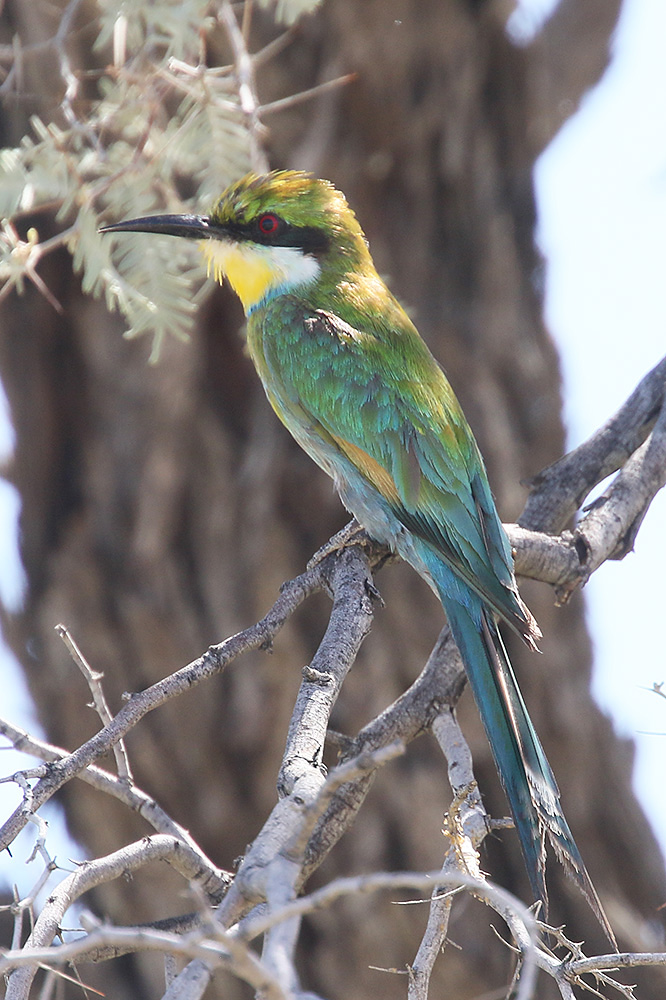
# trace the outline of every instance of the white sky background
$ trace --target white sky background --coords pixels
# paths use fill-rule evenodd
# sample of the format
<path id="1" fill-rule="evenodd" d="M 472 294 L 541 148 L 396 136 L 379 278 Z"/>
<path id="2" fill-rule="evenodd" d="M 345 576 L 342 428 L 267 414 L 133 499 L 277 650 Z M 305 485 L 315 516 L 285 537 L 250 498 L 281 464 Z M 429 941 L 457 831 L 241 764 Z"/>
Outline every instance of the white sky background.
<path id="1" fill-rule="evenodd" d="M 580 111 L 563 129 L 539 163 L 536 175 L 540 218 L 538 238 L 547 259 L 546 317 L 563 357 L 565 409 L 570 447 L 583 441 L 620 406 L 639 380 L 666 353 L 666 59 L 666 0 L 626 0 L 611 65 L 599 87 L 587 96 Z M 635 553 L 619 563 L 607 563 L 593 577 L 586 589 L 589 622 L 595 645 L 595 696 L 613 717 L 618 731 L 635 739 L 637 747 L 636 788 L 666 853 L 666 735 L 645 735 L 641 733 L 666 734 L 666 701 L 644 689 L 666 678 L 666 648 L 662 627 L 666 614 L 666 495 L 662 492 L 652 506 L 638 536 Z M 0 596 L 11 605 L 20 600 L 21 573 L 16 554 L 16 500 L 12 490 L 0 481 Z M 34 732 L 34 718 L 24 684 L 9 655 L 0 650 L 0 713 Z M 0 881 L 17 881 L 25 893 L 43 867 L 38 859 L 27 868 L 21 864 L 31 851 L 26 834 L 22 845 L 13 845 L 14 860 L 0 855 Z M 516 33 L 528 34 L 555 0 L 521 0 L 512 24 Z M 78 855 L 55 823 L 47 844 L 61 860 Z M 16 788 L 0 785 L 0 821 L 4 819 L 19 801 Z M 12 752 L 0 752 L 0 775 L 34 763 Z M 11 433 L 0 409 L 0 451 L 11 446 Z"/>

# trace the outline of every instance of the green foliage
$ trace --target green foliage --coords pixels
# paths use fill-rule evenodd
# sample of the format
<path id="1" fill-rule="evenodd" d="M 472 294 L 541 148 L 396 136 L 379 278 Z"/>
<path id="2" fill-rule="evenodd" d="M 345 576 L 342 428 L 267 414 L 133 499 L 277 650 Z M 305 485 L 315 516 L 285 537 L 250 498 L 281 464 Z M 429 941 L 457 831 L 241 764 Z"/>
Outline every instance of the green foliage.
<path id="1" fill-rule="evenodd" d="M 174 174 L 190 178 L 197 185 L 199 201 L 208 208 L 230 181 L 247 172 L 250 167 L 249 136 L 246 122 L 235 101 L 227 99 L 211 101 L 208 96 L 205 80 L 195 81 L 191 92 L 184 97 L 176 115 L 167 126 L 163 150 L 163 165 Z"/>
<path id="2" fill-rule="evenodd" d="M 157 360 L 164 338 L 170 334 L 185 340 L 190 332 L 194 312 L 193 289 L 201 277 L 201 263 L 195 255 L 196 247 L 164 237 L 147 238 L 133 234 L 99 234 L 98 229 L 98 216 L 84 207 L 79 211 L 76 228 L 67 241 L 73 254 L 73 268 L 82 274 L 83 291 L 96 297 L 104 295 L 108 309 L 119 309 L 131 322 L 125 336 L 134 337 L 149 331 L 153 336 L 152 360 Z"/>
<path id="3" fill-rule="evenodd" d="M 98 0 L 99 15 L 94 49 L 113 63 L 96 78 L 97 98 L 84 106 L 70 92 L 61 106 L 60 126 L 33 116 L 30 131 L 17 148 L 0 150 L 0 216 L 6 221 L 0 236 L 0 282 L 21 292 L 27 278 L 44 290 L 35 268 L 43 254 L 61 244 L 68 246 L 85 292 L 102 298 L 125 316 L 129 336 L 152 332 L 154 359 L 165 336 L 186 337 L 194 324 L 194 295 L 204 276 L 197 247 L 166 237 L 99 234 L 99 226 L 121 219 L 164 212 L 205 211 L 231 181 L 252 168 L 251 149 L 257 145 L 257 116 L 247 112 L 247 78 L 242 108 L 235 66 L 211 68 L 200 64 L 202 51 L 225 44 L 208 0 Z M 63 228 L 60 235 L 40 245 L 38 221 L 26 240 L 20 240 L 21 216 L 55 210 Z M 314 9 L 318 0 L 279 0 L 277 16 L 291 22 L 301 11 Z M 55 33 L 49 45 L 61 57 L 65 41 Z M 88 66 L 72 66 L 68 86 Z M 26 50 L 22 59 L 43 57 L 43 47 L 33 54 Z M 209 34 L 216 45 L 206 44 Z"/>
<path id="4" fill-rule="evenodd" d="M 46 126 L 36 116 L 32 118 L 32 127 L 38 138 L 37 142 L 29 136 L 24 137 L 19 148 L 7 148 L 0 150 L 0 218 L 9 218 L 19 211 L 29 211 L 39 204 L 65 198 L 71 188 L 71 180 L 66 159 L 61 156 L 59 148 L 62 140 L 62 132 L 54 125 Z"/>

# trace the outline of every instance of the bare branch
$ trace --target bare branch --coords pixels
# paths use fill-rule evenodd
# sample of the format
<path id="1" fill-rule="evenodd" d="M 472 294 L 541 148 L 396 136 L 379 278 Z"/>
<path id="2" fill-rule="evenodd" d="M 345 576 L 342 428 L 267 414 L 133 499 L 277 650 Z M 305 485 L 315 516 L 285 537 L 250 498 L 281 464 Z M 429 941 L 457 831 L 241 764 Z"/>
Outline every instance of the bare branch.
<path id="1" fill-rule="evenodd" d="M 79 80 L 72 68 L 66 46 L 67 41 L 75 17 L 82 0 L 69 0 L 59 24 L 57 31 L 54 37 L 54 47 L 59 60 L 61 76 L 66 85 L 65 92 L 61 100 L 61 109 L 70 126 L 91 130 L 81 122 L 74 111 L 73 104 L 79 93 Z"/>
<path id="2" fill-rule="evenodd" d="M 176 696 L 184 693 L 194 686 L 224 670 L 226 666 L 244 652 L 260 648 L 268 648 L 286 620 L 307 597 L 325 586 L 324 564 L 310 569 L 283 587 L 280 596 L 268 613 L 261 621 L 238 633 L 218 645 L 210 647 L 203 655 L 179 670 L 141 692 L 133 694 L 111 723 L 67 757 L 50 765 L 48 773 L 40 779 L 30 794 L 8 819 L 0 831 L 0 851 L 8 847 L 28 821 L 28 817 L 39 809 L 60 787 L 109 750 L 149 712 Z"/>
<path id="3" fill-rule="evenodd" d="M 427 731 L 443 705 L 452 706 L 456 704 L 465 685 L 465 676 L 459 654 L 449 630 L 444 628 L 421 674 L 408 690 L 361 730 L 355 739 L 348 741 L 342 759 L 349 759 L 366 751 L 374 751 L 397 742 L 406 744 Z M 371 787 L 373 772 L 346 785 L 335 797 L 315 831 L 309 846 L 305 872 L 309 875 L 320 863 L 354 819 Z"/>
<path id="4" fill-rule="evenodd" d="M 151 861 L 165 860 L 191 882 L 208 879 L 208 869 L 202 869 L 198 855 L 179 840 L 161 834 L 128 846 L 101 859 L 84 863 L 57 886 L 51 893 L 24 947 L 17 955 L 9 951 L 0 961 L 0 974 L 21 966 L 10 978 L 6 996 L 7 1000 L 22 1000 L 26 997 L 37 968 L 36 963 L 41 961 L 52 962 L 53 952 L 47 950 L 61 927 L 64 915 L 72 904 L 86 892 L 99 885 L 139 869 Z M 60 948 L 55 953 L 59 956 Z"/>
<path id="5" fill-rule="evenodd" d="M 13 969 L 10 999 L 25 1000 L 37 961 L 59 962 L 72 956 L 101 959 L 144 947 L 187 957 L 190 964 L 169 982 L 165 996 L 171 1000 L 196 1000 L 217 965 L 227 968 L 272 1000 L 303 996 L 297 981 L 294 956 L 302 916 L 346 894 L 411 885 L 432 888 L 428 926 L 410 974 L 410 998 L 426 1000 L 431 969 L 446 939 L 452 890 L 463 887 L 495 908 L 507 923 L 522 956 L 515 996 L 530 997 L 537 966 L 554 978 L 562 996 L 573 1000 L 573 988 L 584 974 L 604 975 L 606 955 L 596 964 L 576 950 L 566 963 L 536 945 L 534 917 L 480 877 L 476 850 L 490 827 L 474 780 L 471 758 L 452 711 L 464 686 L 464 673 L 450 633 L 444 629 L 418 680 L 353 739 L 341 738 L 343 762 L 326 778 L 321 763 L 330 714 L 346 676 L 371 625 L 377 595 L 370 570 L 386 561 L 387 551 L 369 540 L 353 523 L 331 541 L 302 575 L 284 586 L 274 606 L 260 622 L 208 650 L 202 657 L 142 692 L 132 695 L 115 718 L 109 720 L 100 732 L 71 755 L 33 739 L 0 720 L 0 728 L 16 746 L 49 762 L 37 772 L 21 772 L 13 778 L 24 788 L 24 801 L 2 830 L 7 844 L 51 795 L 72 777 L 78 777 L 121 799 L 172 835 L 155 837 L 84 866 L 60 884 L 37 921 L 23 960 L 13 951 L 6 956 Z M 214 675 L 244 651 L 270 646 L 283 624 L 308 596 L 324 588 L 331 593 L 333 606 L 327 630 L 311 663 L 305 668 L 288 734 L 279 780 L 281 796 L 251 847 L 213 920 L 204 900 L 200 913 L 139 928 L 92 928 L 86 938 L 58 949 L 57 959 L 49 947 L 64 911 L 82 891 L 161 856 L 219 900 L 227 882 L 186 834 L 143 793 L 92 764 L 96 758 L 114 746 L 149 711 Z M 591 488 L 596 475 L 621 459 L 622 469 L 602 498 L 588 510 L 574 532 L 550 536 L 518 525 L 508 525 L 518 571 L 551 582 L 563 598 L 607 558 L 622 556 L 633 539 L 651 499 L 666 479 L 666 407 L 662 406 L 666 358 L 642 383 L 609 425 L 574 453 L 575 461 L 562 460 L 538 477 L 538 491 L 544 481 L 569 505 L 573 489 Z M 429 876 L 385 873 L 338 881 L 299 899 L 305 881 L 356 817 L 378 767 L 430 728 L 447 758 L 454 801 L 444 824 L 447 849 L 442 870 Z M 261 960 L 247 946 L 259 933 L 265 936 Z"/>
<path id="6" fill-rule="evenodd" d="M 301 992 L 285 992 L 279 981 L 249 948 L 250 941 L 263 934 L 268 936 L 279 924 L 288 924 L 347 895 L 407 888 L 428 889 L 435 885 L 439 898 L 463 888 L 496 910 L 507 924 L 523 960 L 515 992 L 516 1000 L 532 997 L 537 967 L 553 976 L 564 1000 L 575 1000 L 571 984 L 583 985 L 580 976 L 646 965 L 666 965 L 666 954 L 628 953 L 561 961 L 537 944 L 537 924 L 530 910 L 507 892 L 466 872 L 383 873 L 338 879 L 319 890 L 248 918 L 235 930 L 227 932 L 209 918 L 183 934 L 152 927 L 110 928 L 87 918 L 83 922 L 88 935 L 52 950 L 49 946 L 68 907 L 86 891 L 103 882 L 135 870 L 152 860 L 168 860 L 187 878 L 196 877 L 197 859 L 169 837 L 148 838 L 98 861 L 87 863 L 65 880 L 52 895 L 25 948 L 6 952 L 0 963 L 0 973 L 11 972 L 6 1000 L 25 1000 L 38 965 L 58 965 L 75 960 L 90 961 L 96 956 L 151 950 L 183 956 L 192 959 L 184 971 L 172 981 L 164 997 L 196 998 L 209 979 L 211 970 L 218 966 L 228 969 L 273 1000 L 286 1000 L 287 996 L 301 996 Z M 556 930 L 539 925 L 549 933 L 561 937 Z M 577 956 L 583 955 L 579 946 L 571 945 Z M 426 993 L 411 992 L 410 997 L 426 997 Z"/>
<path id="7" fill-rule="evenodd" d="M 202 960 L 192 960 L 187 967 L 168 984 L 167 990 L 163 996 L 163 1000 L 199 1000 L 204 994 L 210 982 L 211 976 L 211 969 Z"/>
<path id="8" fill-rule="evenodd" d="M 148 822 L 159 833 L 168 834 L 182 841 L 194 851 L 199 852 L 201 864 L 210 868 L 210 879 L 204 888 L 211 902 L 218 902 L 230 882 L 230 875 L 214 865 L 201 850 L 187 830 L 170 817 L 154 799 L 136 786 L 129 787 L 123 780 L 95 765 L 90 765 L 75 776 L 99 791 L 110 795 L 122 802 Z M 46 762 L 61 761 L 69 757 L 67 751 L 36 739 L 0 717 L 0 733 L 8 738 L 16 750 L 37 757 Z"/>
<path id="9" fill-rule="evenodd" d="M 242 110 L 246 118 L 251 145 L 250 158 L 252 169 L 259 173 L 265 173 L 268 169 L 268 161 L 262 145 L 262 132 L 264 131 L 259 118 L 259 102 L 255 91 L 253 61 L 248 51 L 245 38 L 229 0 L 221 0 L 218 10 L 218 17 L 226 31 L 234 54 L 240 104 Z"/>
<path id="10" fill-rule="evenodd" d="M 442 869 L 443 876 L 462 872 L 482 881 L 477 850 L 490 828 L 489 820 L 484 808 L 473 772 L 472 756 L 451 708 L 445 705 L 432 723 L 432 730 L 447 760 L 449 780 L 455 797 L 445 819 L 443 833 L 449 844 Z M 445 946 L 454 896 L 453 892 L 443 893 L 438 887 L 432 891 L 427 925 L 413 964 L 409 971 L 408 1000 L 427 1000 L 430 980 L 435 961 Z"/>
<path id="11" fill-rule="evenodd" d="M 322 83 L 284 98 L 278 99 L 262 106 L 260 110 L 262 115 L 286 110 L 329 91 L 348 85 L 357 79 L 358 74 L 350 73 Z"/>
<path id="12" fill-rule="evenodd" d="M 589 576 L 606 559 L 621 559 L 631 550 L 641 523 L 653 498 L 666 482 L 666 407 L 662 406 L 659 416 L 649 437 L 627 461 L 618 475 L 605 492 L 590 505 L 589 512 L 578 525 L 574 534 L 576 547 L 580 550 L 584 545 L 584 559 Z"/>
<path id="13" fill-rule="evenodd" d="M 300 841 L 294 844 L 292 850 L 297 856 L 304 858 L 314 827 L 328 809 L 330 803 L 340 788 L 365 777 L 387 763 L 392 761 L 405 752 L 405 745 L 397 741 L 372 751 L 364 750 L 358 756 L 340 764 L 331 771 L 320 790 L 314 803 L 308 807 L 308 816 L 300 834 Z"/>
<path id="14" fill-rule="evenodd" d="M 530 530 L 557 534 L 568 524 L 591 490 L 606 477 L 621 468 L 632 454 L 641 446 L 650 433 L 663 406 L 666 377 L 666 358 L 663 358 L 643 379 L 619 410 L 586 442 L 540 472 L 530 483 L 530 494 L 518 524 Z"/>
<path id="15" fill-rule="evenodd" d="M 104 675 L 92 670 L 66 626 L 58 623 L 55 627 L 57 633 L 63 641 L 73 660 L 81 671 L 91 691 L 94 706 L 103 726 L 112 723 L 112 715 L 108 706 L 101 682 Z M 113 746 L 113 751 L 119 778 L 127 784 L 133 784 L 133 778 L 124 742 L 120 740 Z"/>
<path id="16" fill-rule="evenodd" d="M 531 911 L 504 889 L 460 872 L 453 875 L 444 875 L 438 871 L 424 873 L 405 872 L 389 873 L 377 873 L 337 879 L 308 895 L 300 897 L 287 904 L 277 913 L 263 912 L 244 922 L 242 926 L 243 936 L 249 940 L 267 932 L 276 922 L 304 915 L 331 904 L 344 896 L 401 888 L 430 890 L 434 884 L 441 890 L 463 887 L 495 910 L 507 924 L 524 959 L 524 964 L 520 988 L 516 995 L 516 1000 L 528 1000 L 532 993 L 536 971 L 536 922 Z"/>
<path id="17" fill-rule="evenodd" d="M 596 996 L 601 996 L 598 988 L 607 987 L 628 1000 L 635 1000 L 634 988 L 623 984 L 608 975 L 608 971 L 615 971 L 620 968 L 644 965 L 660 965 L 666 961 L 666 955 L 651 956 L 642 954 L 607 955 L 589 959 L 585 956 L 581 944 L 569 939 L 562 928 L 554 928 L 539 922 L 539 928 L 547 936 L 553 938 L 557 946 L 566 950 L 567 956 L 563 959 L 555 956 L 550 950 L 541 960 L 541 966 L 553 976 L 563 997 L 575 1000 L 572 985 L 578 987 Z M 588 984 L 581 976 L 588 975 L 593 976 L 594 984 Z M 651 961 L 651 957 L 657 957 L 657 962 Z"/>
<path id="18" fill-rule="evenodd" d="M 276 980 L 248 947 L 249 942 L 277 925 L 329 905 L 346 895 L 402 888 L 430 888 L 435 880 L 442 888 L 452 889 L 461 885 L 495 909 L 507 923 L 525 962 L 517 999 L 530 997 L 536 965 L 536 925 L 531 912 L 505 890 L 465 875 L 443 876 L 439 873 L 383 873 L 336 880 L 322 889 L 244 923 L 242 934 L 224 931 L 220 926 L 208 924 L 190 934 L 182 936 L 148 928 L 112 928 L 93 924 L 85 938 L 53 949 L 47 947 L 57 931 L 60 919 L 69 905 L 85 891 L 124 872 L 135 870 L 150 860 L 164 859 L 174 863 L 173 849 L 179 850 L 183 846 L 169 839 L 156 836 L 95 862 L 88 863 L 64 882 L 47 906 L 25 948 L 17 952 L 6 952 L 0 963 L 0 972 L 11 972 L 6 1000 L 25 1000 L 38 964 L 57 965 L 86 957 L 92 950 L 153 950 L 189 956 L 195 959 L 195 967 L 187 966 L 184 979 L 196 972 L 205 979 L 204 970 L 220 965 L 228 968 L 262 992 L 268 1000 L 286 1000 L 287 995 Z M 197 996 L 196 992 L 179 994 L 177 989 L 182 973 L 170 986 L 165 996 Z"/>
<path id="19" fill-rule="evenodd" d="M 615 971 L 621 968 L 631 968 L 645 966 L 666 966 L 666 952 L 658 953 L 642 953 L 630 952 L 597 956 L 578 960 L 566 963 L 565 968 L 568 974 L 576 976 L 603 971 Z"/>
<path id="20" fill-rule="evenodd" d="M 267 900 L 269 909 L 273 910 L 296 897 L 299 887 L 303 880 L 302 873 L 307 845 L 316 822 L 324 813 L 335 792 L 343 785 L 393 759 L 404 751 L 403 744 L 393 744 L 374 753 L 364 752 L 358 757 L 338 766 L 333 770 L 320 790 L 314 802 L 307 806 L 301 818 L 300 827 L 295 830 L 290 842 L 286 842 L 279 854 L 291 862 L 287 867 L 272 865 L 273 871 L 267 882 L 268 887 Z M 284 987 L 293 993 L 296 989 L 295 972 L 295 954 L 301 918 L 298 916 L 275 925 L 265 934 L 262 959 Z"/>
<path id="21" fill-rule="evenodd" d="M 373 604 L 375 592 L 366 557 L 360 557 L 359 547 L 353 546 L 334 560 L 330 583 L 334 596 L 334 603 L 327 629 L 320 645 L 310 665 L 304 669 L 303 676 L 289 728 L 286 747 L 278 779 L 278 790 L 286 795 L 302 775 L 313 768 L 320 769 L 329 717 L 345 678 L 356 658 L 360 646 L 370 629 L 374 613 Z"/>
<path id="22" fill-rule="evenodd" d="M 336 551 L 310 566 L 309 573 L 328 565 L 328 583 L 334 602 L 329 624 L 311 665 L 305 669 L 290 725 L 278 783 L 281 797 L 241 864 L 233 884 L 220 906 L 217 917 L 222 925 L 229 926 L 239 920 L 257 903 L 267 901 L 270 906 L 281 905 L 296 893 L 305 880 L 303 856 L 312 824 L 320 813 L 317 803 L 325 782 L 321 764 L 328 720 L 343 681 L 371 624 L 375 594 L 364 545 L 354 544 L 351 548 Z"/>

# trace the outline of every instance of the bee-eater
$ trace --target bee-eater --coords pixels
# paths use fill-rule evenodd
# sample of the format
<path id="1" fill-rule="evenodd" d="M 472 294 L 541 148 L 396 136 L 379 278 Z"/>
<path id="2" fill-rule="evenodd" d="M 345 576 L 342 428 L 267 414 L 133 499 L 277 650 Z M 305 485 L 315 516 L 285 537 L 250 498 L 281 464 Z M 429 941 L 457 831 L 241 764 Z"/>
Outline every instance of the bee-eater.
<path id="1" fill-rule="evenodd" d="M 563 813 L 556 781 L 527 711 L 498 628 L 501 620 L 534 649 L 541 632 L 518 593 L 509 542 L 498 516 L 479 449 L 445 375 L 407 315 L 375 269 L 362 229 L 342 194 L 328 182 L 299 171 L 277 171 L 261 176 L 250 174 L 226 189 L 207 215 L 167 215 L 135 219 L 106 227 L 106 231 L 150 232 L 197 239 L 217 281 L 226 277 L 242 302 L 246 314 L 249 351 L 273 409 L 303 449 L 333 480 L 343 503 L 373 539 L 390 546 L 424 578 L 440 598 L 460 653 L 513 814 L 534 895 L 546 905 L 545 844 L 547 836 L 562 864 L 585 894 L 612 942 L 613 935 Z"/>

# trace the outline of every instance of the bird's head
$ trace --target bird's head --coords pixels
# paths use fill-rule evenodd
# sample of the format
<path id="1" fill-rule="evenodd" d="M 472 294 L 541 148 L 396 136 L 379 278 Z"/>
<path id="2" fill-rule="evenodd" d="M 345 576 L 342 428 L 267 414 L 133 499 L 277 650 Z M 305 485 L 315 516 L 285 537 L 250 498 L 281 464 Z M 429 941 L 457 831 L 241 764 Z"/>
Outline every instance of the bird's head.
<path id="1" fill-rule="evenodd" d="M 197 239 L 217 281 L 227 277 L 248 313 L 273 296 L 319 283 L 335 284 L 345 280 L 345 276 L 374 269 L 363 233 L 344 196 L 327 181 L 318 179 L 304 172 L 284 170 L 263 175 L 249 174 L 230 186 L 213 205 L 209 215 L 165 215 L 135 219 L 105 227 L 102 231 L 152 232 Z"/>

